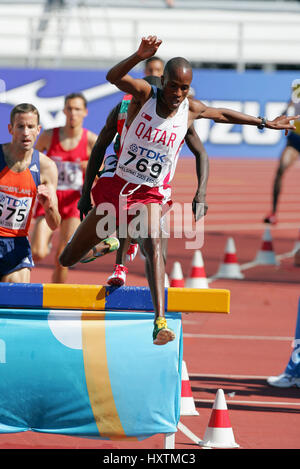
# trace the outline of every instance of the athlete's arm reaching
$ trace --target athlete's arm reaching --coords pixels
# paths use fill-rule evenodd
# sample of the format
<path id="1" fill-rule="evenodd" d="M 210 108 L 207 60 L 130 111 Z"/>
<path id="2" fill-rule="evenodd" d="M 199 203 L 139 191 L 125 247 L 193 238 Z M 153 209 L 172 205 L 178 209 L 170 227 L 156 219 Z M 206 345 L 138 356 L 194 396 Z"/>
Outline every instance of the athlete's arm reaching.
<path id="1" fill-rule="evenodd" d="M 100 132 L 93 148 L 87 165 L 84 183 L 82 190 L 82 194 L 77 206 L 80 211 L 80 215 L 81 221 L 91 209 L 92 207 L 90 192 L 97 174 L 102 165 L 107 147 L 111 144 L 117 132 L 117 125 L 118 115 L 120 107 L 120 103 L 112 109 L 108 116 L 104 126 Z"/>
<path id="2" fill-rule="evenodd" d="M 231 109 L 223 108 L 216 108 L 207 106 L 200 101 L 194 99 L 190 99 L 190 116 L 194 119 L 204 118 L 213 120 L 220 123 L 229 123 L 245 125 L 251 125 L 258 126 L 262 124 L 262 118 L 252 116 Z M 289 130 L 295 130 L 295 126 L 289 122 L 300 117 L 299 115 L 297 116 L 279 116 L 272 120 L 265 120 L 264 128 L 267 128 L 277 130 L 285 130 L 287 135 Z"/>
<path id="3" fill-rule="evenodd" d="M 117 64 L 109 70 L 106 76 L 107 80 L 119 88 L 121 91 L 132 94 L 136 101 L 143 104 L 149 97 L 151 93 L 151 85 L 144 80 L 134 78 L 128 74 L 136 65 L 155 54 L 162 41 L 155 36 L 148 36 L 147 38 L 143 37 L 137 51 L 127 58 Z"/>

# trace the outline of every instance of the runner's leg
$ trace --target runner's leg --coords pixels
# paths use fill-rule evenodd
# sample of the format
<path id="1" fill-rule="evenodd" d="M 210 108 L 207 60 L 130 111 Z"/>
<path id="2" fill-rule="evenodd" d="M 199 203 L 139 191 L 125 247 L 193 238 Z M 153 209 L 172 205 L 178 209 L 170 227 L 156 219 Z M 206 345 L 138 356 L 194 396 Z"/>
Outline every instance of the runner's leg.
<path id="1" fill-rule="evenodd" d="M 108 253 L 111 247 L 102 242 L 105 238 L 104 236 L 100 237 L 97 233 L 97 224 L 104 218 L 106 218 L 107 226 L 111 228 L 107 231 L 107 236 L 113 233 L 116 229 L 114 225 L 115 221 L 115 214 L 111 214 L 97 215 L 96 212 L 97 208 L 95 206 L 80 224 L 74 234 L 65 247 L 59 258 L 59 262 L 65 267 L 69 267 L 80 261 L 83 257 L 87 255 L 92 248 L 97 245 L 97 251 L 101 250 L 103 254 Z"/>
<path id="2" fill-rule="evenodd" d="M 28 268 L 23 268 L 21 269 L 13 272 L 9 274 L 3 275 L 1 278 L 1 282 L 20 283 L 30 283 L 30 278 L 31 270 Z"/>
<path id="3" fill-rule="evenodd" d="M 273 213 L 275 214 L 277 209 L 278 201 L 282 186 L 282 180 L 284 172 L 296 162 L 299 156 L 299 152 L 294 148 L 288 145 L 283 151 L 280 159 L 278 168 L 275 176 L 273 190 Z"/>
<path id="4" fill-rule="evenodd" d="M 146 271 L 155 311 L 155 318 L 165 315 L 164 292 L 164 265 L 162 253 L 161 236 L 160 222 L 161 214 L 161 208 L 159 204 L 152 203 L 146 205 L 142 222 L 143 224 L 147 224 L 147 229 L 146 236 L 138 239 L 146 259 Z"/>
<path id="5" fill-rule="evenodd" d="M 161 237 L 161 227 L 160 223 L 161 217 L 161 205 L 154 203 L 146 205 L 143 214 L 142 224 L 147 224 L 147 229 L 146 236 L 140 237 L 138 239 L 140 245 L 143 253 L 146 259 L 146 272 L 154 308 L 155 315 L 154 324 L 155 324 L 153 336 L 155 345 L 163 345 L 170 341 L 174 340 L 175 336 L 174 332 L 168 328 L 165 318 L 165 289 L 164 285 L 165 279 L 165 266 L 163 256 Z"/>
<path id="6" fill-rule="evenodd" d="M 68 268 L 61 265 L 59 261 L 59 257 L 62 252 L 73 234 L 80 224 L 80 220 L 76 217 L 72 217 L 62 220 L 60 227 L 59 234 L 59 239 L 55 257 L 55 266 L 52 275 L 52 283 L 65 283 L 67 278 Z"/>
<path id="7" fill-rule="evenodd" d="M 34 262 L 38 262 L 46 257 L 50 253 L 51 247 L 51 240 L 53 232 L 49 227 L 46 221 L 44 216 L 41 216 L 36 219 L 33 231 L 31 237 L 31 244 L 32 254 Z"/>

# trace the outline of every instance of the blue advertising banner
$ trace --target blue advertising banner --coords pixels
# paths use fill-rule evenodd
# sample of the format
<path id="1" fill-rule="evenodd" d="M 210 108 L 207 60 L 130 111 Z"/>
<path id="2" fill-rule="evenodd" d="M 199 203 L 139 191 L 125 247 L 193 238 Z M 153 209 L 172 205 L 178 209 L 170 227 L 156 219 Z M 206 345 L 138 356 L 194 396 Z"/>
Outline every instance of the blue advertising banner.
<path id="1" fill-rule="evenodd" d="M 196 98 L 213 107 L 225 107 L 256 116 L 265 116 L 270 120 L 284 113 L 291 98 L 291 86 L 293 81 L 299 78 L 299 73 L 283 71 L 270 73 L 259 71 L 248 71 L 241 73 L 229 70 L 223 71 L 198 70 L 194 72 L 193 86 Z M 196 122 L 196 127 L 205 146 L 209 156 L 269 158 L 278 158 L 286 142 L 284 131 L 277 131 L 268 129 L 260 130 L 255 126 L 245 126 L 215 123 L 209 120 L 201 119 Z"/>
<path id="2" fill-rule="evenodd" d="M 12 107 L 22 102 L 29 102 L 36 105 L 41 115 L 41 122 L 44 129 L 64 125 L 65 120 L 63 112 L 64 96 L 72 92 L 83 92 L 88 101 L 88 114 L 83 125 L 97 134 L 101 130 L 109 112 L 121 99 L 123 94 L 105 80 L 106 70 L 4 69 L 0 69 L 0 142 L 10 141 L 7 125 Z M 194 70 L 193 87 L 196 98 L 214 107 L 227 107 L 257 116 L 267 116 L 270 120 L 281 114 L 290 98 L 292 81 L 299 78 L 297 72 L 282 71 L 278 72 L 248 71 L 241 73 L 230 70 Z M 196 122 L 196 127 L 210 157 L 236 157 L 277 158 L 285 144 L 284 132 L 266 129 L 262 131 L 253 126 L 226 125 L 203 119 Z M 190 155 L 190 152 L 185 145 L 180 155 Z M 140 72 L 134 75 L 141 77 Z"/>

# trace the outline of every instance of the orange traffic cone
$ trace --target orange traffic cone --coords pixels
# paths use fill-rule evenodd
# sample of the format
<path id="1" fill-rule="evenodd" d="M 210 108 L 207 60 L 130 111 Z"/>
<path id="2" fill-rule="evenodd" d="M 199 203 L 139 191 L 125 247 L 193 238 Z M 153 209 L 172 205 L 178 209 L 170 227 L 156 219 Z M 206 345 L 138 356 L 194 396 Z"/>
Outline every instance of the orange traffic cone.
<path id="1" fill-rule="evenodd" d="M 239 265 L 237 260 L 235 244 L 233 239 L 231 236 L 227 241 L 223 263 L 221 264 L 217 273 L 214 277 L 218 278 L 244 279 L 244 275 L 241 273 Z"/>
<path id="2" fill-rule="evenodd" d="M 203 258 L 200 250 L 196 250 L 193 257 L 191 270 L 190 275 L 186 282 L 186 287 L 189 288 L 199 288 L 203 289 L 205 288 L 209 288 L 208 283 L 206 276 L 203 260 Z"/>
<path id="3" fill-rule="evenodd" d="M 184 287 L 184 280 L 182 272 L 181 264 L 178 262 L 174 262 L 172 270 L 170 276 L 170 286 L 173 287 Z"/>
<path id="4" fill-rule="evenodd" d="M 191 389 L 189 378 L 185 361 L 182 361 L 182 366 L 181 389 L 181 402 L 180 415 L 183 416 L 199 415 L 195 407 L 194 401 Z"/>
<path id="5" fill-rule="evenodd" d="M 235 448 L 240 447 L 235 441 L 230 421 L 227 407 L 225 399 L 223 390 L 218 388 L 215 401 L 213 405 L 212 412 L 209 422 L 204 435 L 204 439 L 199 442 L 199 446 L 214 448 Z"/>
<path id="6" fill-rule="evenodd" d="M 256 264 L 271 265 L 278 265 L 279 263 L 276 259 L 275 252 L 274 254 L 271 232 L 269 226 L 265 230 L 262 240 L 262 244 L 261 248 L 257 253 L 255 260 Z"/>

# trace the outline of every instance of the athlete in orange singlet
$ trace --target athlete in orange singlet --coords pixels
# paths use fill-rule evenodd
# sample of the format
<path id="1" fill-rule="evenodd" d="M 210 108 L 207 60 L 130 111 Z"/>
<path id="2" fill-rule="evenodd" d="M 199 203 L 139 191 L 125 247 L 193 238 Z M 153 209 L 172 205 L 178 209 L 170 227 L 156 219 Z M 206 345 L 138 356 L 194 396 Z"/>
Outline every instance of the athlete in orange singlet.
<path id="1" fill-rule="evenodd" d="M 30 279 L 30 270 L 34 267 L 28 235 L 34 205 L 36 198 L 43 208 L 45 215 L 45 221 L 52 231 L 59 227 L 60 217 L 58 210 L 56 193 L 57 181 L 57 169 L 54 163 L 44 155 L 33 149 L 34 144 L 41 128 L 39 124 L 39 113 L 33 105 L 27 103 L 23 103 L 13 108 L 8 128 L 12 138 L 11 142 L 0 145 L 0 282 L 15 282 L 28 283 Z"/>

